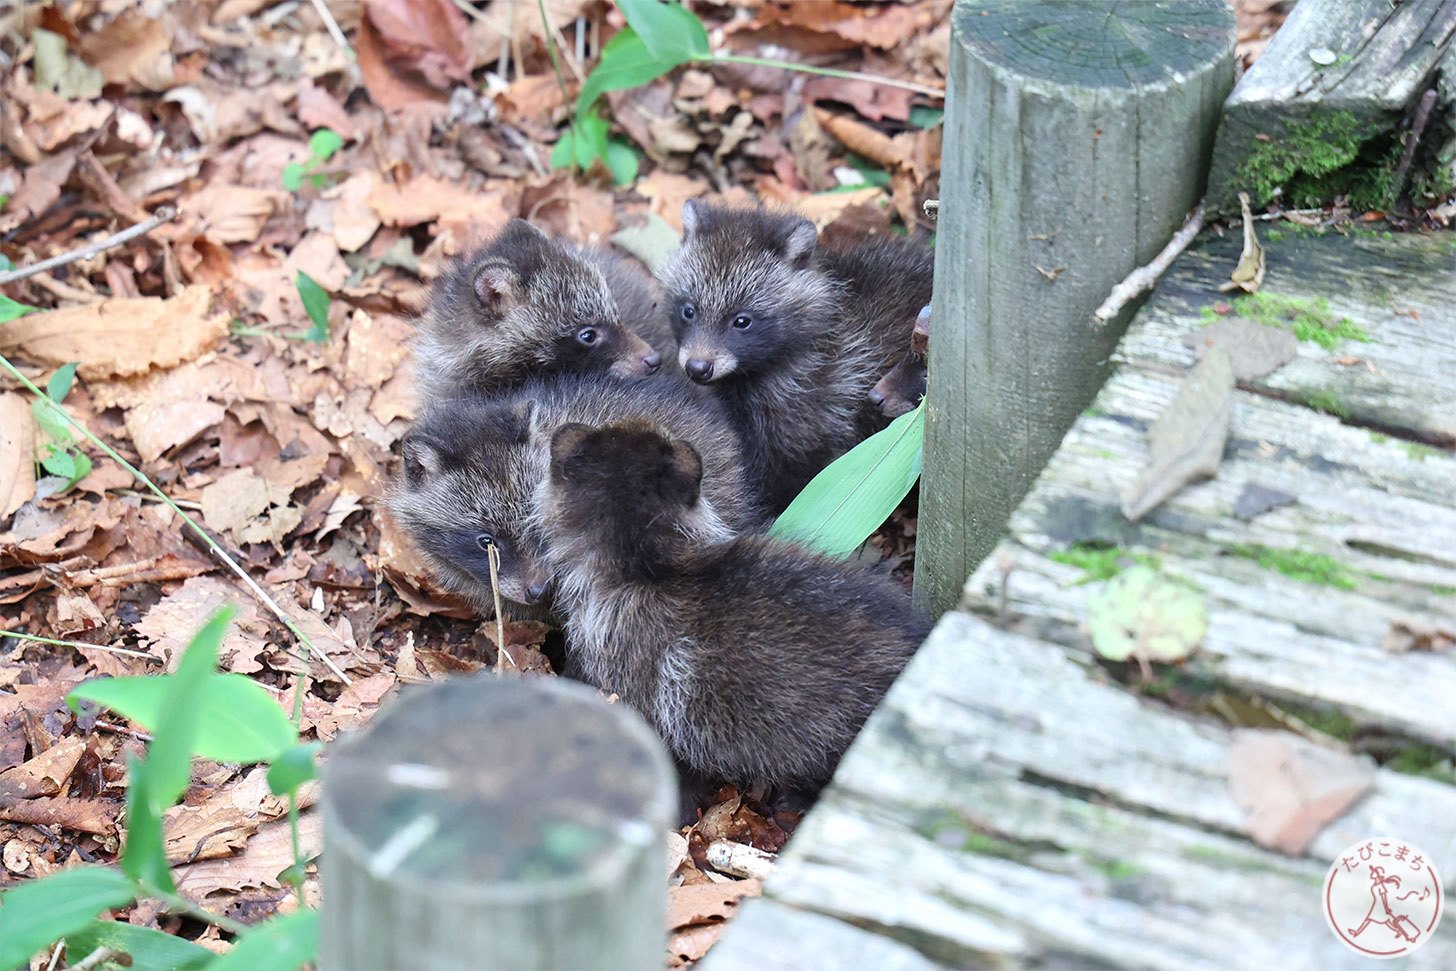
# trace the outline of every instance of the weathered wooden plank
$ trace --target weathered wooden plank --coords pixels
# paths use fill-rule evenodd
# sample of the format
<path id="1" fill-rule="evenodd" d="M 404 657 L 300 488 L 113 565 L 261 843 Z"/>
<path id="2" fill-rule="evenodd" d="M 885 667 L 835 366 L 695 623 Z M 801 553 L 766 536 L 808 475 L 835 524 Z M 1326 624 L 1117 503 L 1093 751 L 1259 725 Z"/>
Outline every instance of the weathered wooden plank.
<path id="1" fill-rule="evenodd" d="M 1374 790 L 1322 833 L 1304 855 L 1293 859 L 1260 849 L 1243 835 L 1243 814 L 1228 792 L 1232 731 L 1146 704 L 1056 647 L 998 629 L 981 619 L 948 613 L 856 743 L 826 794 L 783 855 L 765 891 L 771 901 L 832 916 L 898 940 L 945 966 L 1074 966 L 1176 968 L 1270 967 L 1324 969 L 1362 965 L 1327 932 L 1319 908 L 1321 880 L 1331 859 L 1349 843 L 1377 832 L 1396 832 L 1441 859 L 1456 851 L 1456 789 L 1378 769 Z M 1449 967 L 1456 959 L 1456 928 L 1448 923 L 1409 963 L 1415 968 Z M 737 953 L 736 926 L 724 937 L 725 956 Z M 764 951 L 763 968 L 795 966 Z M 759 913 L 758 932 L 778 918 Z M 784 931 L 785 952 L 797 951 Z"/>
<path id="2" fill-rule="evenodd" d="M 1208 202 L 1211 213 L 1236 214 L 1238 192 L 1247 190 L 1260 207 L 1282 188 L 1287 205 L 1308 205 L 1353 192 L 1355 205 L 1374 208 L 1394 202 L 1391 175 L 1401 146 L 1397 131 L 1418 98 L 1436 82 L 1438 68 L 1456 38 L 1456 5 L 1446 0 L 1301 0 L 1252 68 L 1245 74 L 1224 107 L 1210 173 Z M 1440 111 L 1449 116 L 1456 104 L 1446 99 Z"/>
<path id="3" fill-rule="evenodd" d="M 1265 223 L 1258 230 L 1265 247 L 1267 270 L 1261 294 L 1241 300 L 1217 291 L 1237 262 L 1240 240 L 1206 234 L 1176 263 L 1117 350 L 1116 359 L 1139 365 L 1186 368 L 1194 358 L 1188 344 L 1206 325 L 1206 308 L 1231 302 L 1254 304 L 1251 311 L 1269 316 L 1304 314 L 1336 323 L 1345 319 L 1370 340 L 1341 340 L 1332 351 L 1308 340 L 1302 342 L 1296 360 L 1250 386 L 1295 401 L 1313 401 L 1355 420 L 1431 442 L 1456 445 L 1456 241 L 1456 234 L 1381 234 L 1358 228 L 1352 238 L 1333 232 L 1315 237 Z"/>
<path id="4" fill-rule="evenodd" d="M 1095 330 L 1087 324 L 1093 310 L 1128 272 L 1156 254 L 1196 204 L 1221 102 L 1232 85 L 1233 18 L 1226 2 L 1197 0 L 1110 5 L 1014 0 L 978 0 L 957 4 L 953 19 L 936 277 L 921 514 L 916 567 L 916 600 L 937 612 L 951 605 L 970 570 L 990 549 L 1065 430 L 1105 378 L 1105 362 L 1126 320 Z"/>
<path id="5" fill-rule="evenodd" d="M 791 907 L 774 900 L 754 899 L 733 919 L 732 932 L 714 946 L 698 967 L 703 971 L 748 971 L 752 969 L 773 969 L 777 971 L 816 971 L 863 968 L 879 971 L 934 971 L 941 966 L 905 944 L 824 915 Z"/>

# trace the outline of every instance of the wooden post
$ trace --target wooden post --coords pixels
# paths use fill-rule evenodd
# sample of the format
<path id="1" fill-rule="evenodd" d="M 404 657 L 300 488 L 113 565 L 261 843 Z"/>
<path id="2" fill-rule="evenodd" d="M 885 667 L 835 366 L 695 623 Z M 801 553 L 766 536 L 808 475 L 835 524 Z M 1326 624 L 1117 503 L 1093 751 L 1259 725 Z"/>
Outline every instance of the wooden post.
<path id="1" fill-rule="evenodd" d="M 1077 415 L 1086 407 L 1106 376 L 1107 360 L 1135 306 L 1104 328 L 1093 327 L 1090 314 L 1128 272 L 1151 259 L 1175 232 L 1201 195 L 1219 109 L 1233 84 L 1234 15 L 1225 0 L 1105 3 L 1056 0 L 961 0 L 953 16 L 931 340 L 926 439 L 915 578 L 917 603 L 936 613 L 954 606 L 969 572 L 993 549 L 1009 518 Z"/>
<path id="2" fill-rule="evenodd" d="M 408 691 L 364 731 L 336 745 L 325 771 L 321 971 L 368 971 L 404 968 L 455 969 L 610 969 L 659 967 L 664 958 L 665 893 L 663 836 L 677 807 L 674 773 L 658 739 L 638 716 L 621 705 L 608 705 L 583 685 L 552 678 L 507 679 L 479 676 Z"/>

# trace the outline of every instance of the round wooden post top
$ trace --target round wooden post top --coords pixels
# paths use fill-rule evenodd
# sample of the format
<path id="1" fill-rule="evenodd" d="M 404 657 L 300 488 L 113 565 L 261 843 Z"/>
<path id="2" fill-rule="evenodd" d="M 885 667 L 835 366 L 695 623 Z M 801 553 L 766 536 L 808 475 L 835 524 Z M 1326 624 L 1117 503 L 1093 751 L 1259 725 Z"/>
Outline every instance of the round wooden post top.
<path id="1" fill-rule="evenodd" d="M 1081 0 L 961 0 L 953 16 L 956 37 L 982 61 L 1024 77 L 1038 78 L 1054 84 L 1084 87 L 1133 88 L 1160 83 L 1198 72 L 1225 56 L 1230 44 L 1235 15 L 1227 0 L 1128 0 L 1092 3 Z"/>
<path id="2" fill-rule="evenodd" d="M 617 881 L 648 844 L 657 845 L 676 805 L 675 774 L 658 738 L 631 709 L 606 703 L 590 687 L 556 678 L 501 678 L 482 674 L 407 691 L 361 732 L 338 743 L 325 768 L 328 856 L 338 851 L 360 862 L 376 878 L 432 895 L 479 899 L 568 897 Z"/>

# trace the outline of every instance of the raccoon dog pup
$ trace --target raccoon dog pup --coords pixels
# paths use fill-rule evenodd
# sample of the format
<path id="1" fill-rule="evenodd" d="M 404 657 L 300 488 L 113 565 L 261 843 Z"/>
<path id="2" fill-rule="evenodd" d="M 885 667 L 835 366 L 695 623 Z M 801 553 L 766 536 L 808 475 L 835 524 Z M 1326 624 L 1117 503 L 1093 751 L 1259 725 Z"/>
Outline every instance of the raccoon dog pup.
<path id="1" fill-rule="evenodd" d="M 403 441 L 403 463 L 388 496 L 390 510 L 435 571 L 440 582 L 484 612 L 492 610 L 488 549 L 494 546 L 499 556 L 498 578 L 502 597 L 511 602 L 513 617 L 546 617 L 553 571 L 537 507 L 537 488 L 547 475 L 551 432 L 566 421 L 600 423 L 631 418 L 651 419 L 711 455 L 703 478 L 704 510 L 698 525 L 704 538 L 722 539 L 767 526 L 762 514 L 750 495 L 738 437 L 712 400 L 705 400 L 686 382 L 620 382 L 601 375 L 563 375 L 529 380 L 514 392 L 495 398 L 477 396 L 435 403 L 415 423 Z"/>
<path id="2" fill-rule="evenodd" d="M 525 220 L 514 219 L 491 241 L 468 258 L 454 262 L 436 281 L 414 342 L 417 383 L 424 402 L 470 393 L 498 393 L 519 385 L 531 373 L 608 371 L 623 380 L 644 379 L 660 370 L 662 356 L 631 328 L 641 323 L 663 331 L 665 323 L 653 321 L 660 309 L 651 278 L 611 253 L 577 249 L 550 239 Z"/>
<path id="3" fill-rule="evenodd" d="M 841 251 L 819 247 L 816 227 L 802 217 L 759 210 L 719 208 L 689 201 L 683 208 L 684 243 L 662 270 L 681 366 L 689 378 L 718 392 L 744 437 L 753 474 L 771 511 L 781 511 L 817 472 L 884 422 L 866 399 L 871 388 L 904 354 L 918 310 L 929 301 L 934 259 L 929 247 L 908 240 L 879 240 Z"/>
<path id="4" fill-rule="evenodd" d="M 655 421 L 632 420 L 594 428 L 579 424 L 564 424 L 552 435 L 549 478 L 543 487 L 542 520 L 558 563 L 558 604 L 566 616 L 574 662 L 585 679 L 617 693 L 651 722 L 679 761 L 694 773 L 738 782 L 765 781 L 781 789 L 812 790 L 827 782 L 841 755 L 929 630 L 894 583 L 776 540 L 756 536 L 704 542 L 703 459 L 691 444 L 670 438 Z"/>
<path id="5" fill-rule="evenodd" d="M 914 410 L 926 393 L 928 368 L 928 344 L 931 307 L 927 306 L 922 309 L 915 322 L 908 349 L 891 370 L 881 378 L 868 395 L 870 403 L 878 408 L 885 417 L 893 419 Z"/>

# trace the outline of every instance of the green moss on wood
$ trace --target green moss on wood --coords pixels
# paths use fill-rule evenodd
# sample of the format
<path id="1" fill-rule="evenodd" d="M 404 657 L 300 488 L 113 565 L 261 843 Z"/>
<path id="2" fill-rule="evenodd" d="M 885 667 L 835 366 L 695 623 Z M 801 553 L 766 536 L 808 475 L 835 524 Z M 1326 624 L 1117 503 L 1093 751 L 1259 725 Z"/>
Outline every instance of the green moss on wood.
<path id="1" fill-rule="evenodd" d="M 1237 168 L 1239 182 L 1259 204 L 1269 201 L 1279 190 L 1287 204 L 1303 207 L 1324 205 L 1337 195 L 1348 195 L 1354 209 L 1382 209 L 1395 201 L 1396 186 L 1393 173 L 1401 151 L 1400 140 L 1389 134 L 1380 138 L 1381 126 L 1363 123 L 1348 111 L 1336 111 L 1289 123 L 1282 133 L 1261 133 L 1252 140 L 1249 154 Z"/>
<path id="2" fill-rule="evenodd" d="M 1228 552 L 1239 557 L 1254 560 L 1260 567 L 1306 583 L 1353 591 L 1357 585 L 1352 571 L 1327 555 L 1287 549 L 1282 549 L 1252 544 L 1239 544 L 1229 548 Z"/>
<path id="3" fill-rule="evenodd" d="M 1440 454 L 1439 450 L 1433 447 L 1419 443 L 1413 442 L 1402 442 L 1403 446 L 1408 456 L 1413 460 L 1419 462 L 1423 462 L 1429 457 Z"/>
<path id="4" fill-rule="evenodd" d="M 1398 772 L 1432 779 L 1450 785 L 1456 784 L 1456 767 L 1449 752 L 1431 745 L 1420 743 L 1412 743 L 1399 751 L 1386 763 L 1386 767 Z"/>
<path id="5" fill-rule="evenodd" d="M 1368 333 L 1349 318 L 1335 315 L 1325 297 L 1304 298 L 1264 292 L 1237 297 L 1232 304 L 1234 312 L 1243 317 L 1270 326 L 1289 328 L 1300 341 L 1315 343 L 1327 350 L 1333 350 L 1343 341 L 1371 342 Z"/>
<path id="6" fill-rule="evenodd" d="M 1299 395 L 1301 403 L 1317 411 L 1341 418 L 1349 418 L 1349 410 L 1333 391 L 1322 389 L 1315 389 L 1304 392 Z"/>
<path id="7" fill-rule="evenodd" d="M 1132 551 L 1096 542 L 1080 542 L 1065 550 L 1052 551 L 1048 556 L 1053 561 L 1077 567 L 1083 571 L 1083 576 L 1078 580 L 1078 585 L 1110 579 L 1128 565 L 1139 563 L 1159 570 L 1161 566 L 1161 559 L 1155 555 Z"/>

